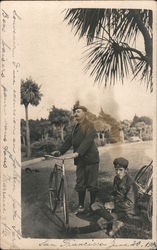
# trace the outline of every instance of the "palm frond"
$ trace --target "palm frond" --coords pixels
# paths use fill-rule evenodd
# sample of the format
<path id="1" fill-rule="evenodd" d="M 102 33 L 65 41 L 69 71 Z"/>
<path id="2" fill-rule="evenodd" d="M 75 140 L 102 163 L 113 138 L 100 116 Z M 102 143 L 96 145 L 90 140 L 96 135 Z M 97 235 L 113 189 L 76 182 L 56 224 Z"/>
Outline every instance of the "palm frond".
<path id="1" fill-rule="evenodd" d="M 75 35 L 78 34 L 80 38 L 84 36 L 85 35 L 87 35 L 87 41 L 88 43 L 92 41 L 94 37 L 99 35 L 101 31 L 101 24 L 103 21 L 105 17 L 105 14 L 104 9 L 68 9 L 65 15 L 65 16 L 64 20 L 68 20 L 68 24 L 72 26 L 72 29 L 75 29 Z"/>
<path id="2" fill-rule="evenodd" d="M 87 62 L 85 69 L 85 71 L 89 71 L 90 69 L 90 74 L 91 76 L 96 75 L 95 77 L 95 81 L 98 81 L 100 84 L 104 79 L 105 85 L 105 87 L 108 81 L 110 84 L 115 84 L 116 80 L 121 80 L 123 84 L 124 77 L 128 75 L 131 68 L 132 71 L 134 67 L 134 62 L 131 58 L 133 57 L 133 53 L 128 50 L 123 49 L 128 47 L 124 43 L 123 46 L 118 44 L 118 43 L 109 42 L 111 43 L 99 42 L 97 41 L 90 45 L 90 49 L 86 50 L 86 52 L 84 58 Z"/>
<path id="3" fill-rule="evenodd" d="M 75 35 L 78 34 L 80 38 L 86 35 L 87 41 L 86 57 L 82 58 L 88 61 L 84 71 L 90 70 L 90 74 L 91 76 L 95 75 L 95 81 L 100 84 L 103 80 L 106 87 L 108 81 L 111 84 L 115 84 L 116 80 L 121 78 L 122 84 L 124 77 L 128 75 L 131 69 L 134 77 L 141 73 L 141 79 L 147 82 L 147 86 L 152 86 L 152 20 L 152 11 L 144 9 L 83 9 L 67 9 L 64 20 L 75 30 Z M 141 32 L 144 40 L 145 49 L 145 53 L 136 50 L 136 43 L 138 36 Z M 130 48 L 132 46 L 132 51 Z"/>
<path id="4" fill-rule="evenodd" d="M 145 82 L 148 90 L 149 88 L 151 93 L 153 90 L 152 72 L 152 70 L 149 64 L 145 61 L 141 61 L 137 63 L 136 62 L 134 73 L 133 71 L 134 76 L 133 79 L 139 78 L 142 81 L 140 82 Z"/>
<path id="5" fill-rule="evenodd" d="M 75 29 L 75 35 L 79 33 L 79 39 L 85 35 L 87 36 L 87 42 L 88 44 L 93 41 L 94 37 L 101 34 L 101 36 L 103 31 L 104 26 L 108 32 L 112 32 L 112 36 L 116 36 L 119 41 L 125 38 L 126 41 L 130 41 L 130 39 L 136 40 L 139 30 L 135 17 L 135 9 L 67 9 L 64 20 L 67 21 L 68 19 L 68 24 L 72 26 L 72 29 Z M 143 10 L 139 9 L 141 10 L 137 10 L 143 23 L 152 36 L 152 10 Z"/>

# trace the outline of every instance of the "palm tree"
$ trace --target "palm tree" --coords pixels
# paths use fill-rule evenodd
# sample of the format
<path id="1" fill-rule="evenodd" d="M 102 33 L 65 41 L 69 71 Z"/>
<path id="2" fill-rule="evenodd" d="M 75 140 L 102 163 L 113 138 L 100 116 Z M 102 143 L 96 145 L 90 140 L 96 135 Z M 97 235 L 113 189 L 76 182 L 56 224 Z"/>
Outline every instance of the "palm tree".
<path id="1" fill-rule="evenodd" d="M 78 34 L 79 38 L 86 37 L 87 43 L 87 47 L 84 58 L 87 62 L 85 70 L 90 70 L 90 75 L 95 75 L 95 81 L 101 83 L 103 80 L 105 87 L 109 81 L 110 84 L 115 84 L 116 80 L 124 81 L 124 77 L 128 76 L 131 72 L 133 75 L 133 79 L 139 77 L 141 81 L 145 81 L 151 92 L 153 87 L 152 78 L 152 11 L 144 9 L 67 9 L 64 20 L 75 30 L 75 35 Z M 139 34 L 143 40 L 144 50 L 138 49 L 136 43 L 137 45 Z"/>
<path id="2" fill-rule="evenodd" d="M 21 140 L 23 145 L 26 146 L 26 139 L 25 141 L 26 135 L 26 123 L 22 118 L 21 121 Z"/>
<path id="3" fill-rule="evenodd" d="M 59 109 L 54 106 L 53 105 L 52 109 L 49 114 L 49 120 L 50 120 L 52 125 L 54 125 L 58 128 L 59 128 L 61 140 L 64 141 L 64 130 L 66 125 L 67 127 L 70 121 L 71 116 L 71 112 L 63 109 Z"/>
<path id="4" fill-rule="evenodd" d="M 26 131 L 27 149 L 27 156 L 29 159 L 31 155 L 30 142 L 30 132 L 29 128 L 28 113 L 28 108 L 29 104 L 34 105 L 32 106 L 37 106 L 39 103 L 41 99 L 42 95 L 40 92 L 40 90 L 41 86 L 40 86 L 30 78 L 25 80 L 21 80 L 21 104 L 25 106 L 26 120 Z"/>

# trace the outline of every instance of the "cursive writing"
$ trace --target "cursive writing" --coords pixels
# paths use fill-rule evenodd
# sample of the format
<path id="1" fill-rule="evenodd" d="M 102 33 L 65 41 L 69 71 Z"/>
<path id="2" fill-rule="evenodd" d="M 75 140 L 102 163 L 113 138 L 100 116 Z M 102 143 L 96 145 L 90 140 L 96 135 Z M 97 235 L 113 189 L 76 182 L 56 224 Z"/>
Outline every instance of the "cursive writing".
<path id="1" fill-rule="evenodd" d="M 4 141 L 6 144 L 7 140 L 7 127 L 8 129 L 6 116 L 7 114 L 6 110 L 7 106 L 7 88 L 3 85 L 1 83 L 1 85 L 3 92 L 3 109 L 4 123 L 3 139 L 3 143 Z"/>
<path id="2" fill-rule="evenodd" d="M 18 15 L 15 9 L 13 12 L 13 38 L 12 53 L 12 57 L 14 58 L 15 57 L 16 43 L 16 22 L 17 20 L 21 20 L 21 18 L 19 14 Z"/>
<path id="3" fill-rule="evenodd" d="M 9 238 L 11 239 L 12 237 L 12 245 L 15 246 L 15 240 L 17 239 L 21 239 L 21 236 L 22 238 L 20 231 L 14 226 L 10 227 L 5 223 L 0 224 L 2 225 L 2 229 L 1 230 L 2 236 L 8 239 Z M 15 249 L 20 249 L 18 248 L 12 248 Z M 10 249 L 12 249 L 11 247 Z"/>
<path id="4" fill-rule="evenodd" d="M 13 152 L 16 153 L 16 91 L 17 90 L 13 89 Z"/>
<path id="5" fill-rule="evenodd" d="M 7 14 L 5 10 L 2 9 L 2 32 L 5 32 L 6 31 L 6 27 L 7 19 L 9 19 L 9 15 Z"/>
<path id="6" fill-rule="evenodd" d="M 2 205 L 2 209 L 3 215 L 6 211 L 7 207 L 6 203 L 7 205 L 7 191 L 8 185 L 10 185 L 11 180 L 11 176 L 7 174 L 3 174 L 2 179 L 2 202 L 3 200 Z"/>
<path id="7" fill-rule="evenodd" d="M 11 242 L 14 249 L 18 249 L 15 245 L 16 241 L 22 238 L 20 230 L 19 223 L 21 220 L 21 210 L 20 197 L 14 196 L 19 193 L 19 185 L 21 182 L 21 164 L 19 158 L 19 148 L 17 147 L 19 140 L 17 130 L 19 127 L 18 118 L 17 114 L 19 110 L 17 108 L 19 104 L 19 72 L 20 64 L 18 61 L 18 53 L 16 53 L 16 48 L 17 50 L 19 44 L 17 40 L 18 36 L 18 26 L 20 23 L 21 18 L 17 11 L 10 8 L 6 10 L 2 9 L 1 12 L 1 16 L 2 26 L 1 30 L 2 34 L 1 45 L 1 72 L 0 70 L 2 81 L 1 87 L 2 99 L 2 113 L 3 117 L 2 128 L 2 167 L 3 165 L 2 174 L 2 195 L 1 199 L 2 203 L 2 221 L 1 226 L 2 237 L 6 238 L 9 244 Z"/>
<path id="8" fill-rule="evenodd" d="M 13 180 L 12 185 L 12 187 L 13 193 L 17 187 L 17 183 L 19 183 L 20 185 L 21 178 L 17 171 L 16 171 L 14 167 L 13 171 L 13 175 L 12 180 Z"/>
<path id="9" fill-rule="evenodd" d="M 13 114 L 13 146 L 13 153 L 16 153 L 16 124 L 17 120 L 16 113 L 17 97 L 16 88 L 15 90 L 17 79 L 17 74 L 19 71 L 20 63 L 15 61 L 16 49 L 16 36 L 17 30 L 16 23 L 17 25 L 17 20 L 21 20 L 21 18 L 19 14 L 18 14 L 15 9 L 13 12 L 13 26 L 12 31 L 13 37 L 12 54 L 13 62 L 12 60 L 13 70 L 13 75 L 12 73 L 13 78 L 12 82 L 13 82 Z"/>
<path id="10" fill-rule="evenodd" d="M 11 49 L 7 43 L 3 40 L 2 39 L 2 44 L 1 49 L 2 47 L 1 52 L 1 77 L 4 78 L 5 77 L 6 67 L 6 63 L 7 59 L 6 58 L 6 54 L 8 50 L 12 50 Z"/>
<path id="11" fill-rule="evenodd" d="M 95 247 L 95 249 L 101 247 L 103 247 L 103 249 L 107 249 L 122 248 L 127 247 L 125 248 L 132 247 L 134 248 L 132 249 L 137 249 L 137 247 L 142 248 L 152 249 L 156 249 L 157 246 L 155 242 L 153 241 L 149 241 L 146 243 L 144 243 L 140 240 L 134 240 L 131 244 L 131 242 L 120 243 L 116 240 L 118 239 L 112 239 L 106 243 L 103 241 L 99 241 L 99 242 L 93 239 L 91 240 L 78 242 L 78 241 L 74 239 L 75 240 L 64 239 L 59 245 L 59 247 L 67 249 L 71 248 L 84 247 L 84 248 L 89 247 Z M 39 243 L 39 246 L 46 247 L 57 247 L 57 243 L 56 246 L 53 242 L 53 244 L 48 240 L 46 240 Z"/>
<path id="12" fill-rule="evenodd" d="M 15 232 L 18 239 L 21 239 L 22 235 L 21 237 L 21 233 L 19 229 L 18 229 L 14 226 L 12 226 L 12 227 Z"/>
<path id="13" fill-rule="evenodd" d="M 6 154 L 8 154 L 9 157 L 13 163 L 14 168 L 16 168 L 17 165 L 19 168 L 21 168 L 21 166 L 19 162 L 17 161 L 16 157 L 13 157 L 13 153 L 10 152 L 8 148 L 8 146 L 6 146 L 3 148 Z"/>
<path id="14" fill-rule="evenodd" d="M 7 223 L 2 223 L 2 230 L 1 228 L 3 237 L 8 237 L 6 238 L 11 237 L 11 231 L 12 231 L 10 227 L 7 225 L 5 224 Z"/>
<path id="15" fill-rule="evenodd" d="M 16 157 L 13 157 L 13 154 L 9 151 L 8 146 L 5 146 L 3 149 L 4 154 L 3 167 L 7 168 L 7 156 L 9 156 L 9 158 L 11 161 L 13 168 L 13 172 L 12 181 L 13 191 L 15 191 L 16 186 L 17 182 L 20 183 L 21 178 L 19 174 L 18 175 L 17 167 L 21 167 L 19 162 L 17 161 Z"/>
<path id="16" fill-rule="evenodd" d="M 3 200 L 2 205 L 2 209 L 3 215 L 6 211 L 6 203 L 7 199 L 6 194 L 7 196 L 6 190 L 7 192 L 7 186 L 6 182 L 3 181 L 2 184 L 2 202 Z"/>
<path id="17" fill-rule="evenodd" d="M 3 168 L 7 168 L 7 148 L 9 147 L 5 146 L 3 149 Z"/>

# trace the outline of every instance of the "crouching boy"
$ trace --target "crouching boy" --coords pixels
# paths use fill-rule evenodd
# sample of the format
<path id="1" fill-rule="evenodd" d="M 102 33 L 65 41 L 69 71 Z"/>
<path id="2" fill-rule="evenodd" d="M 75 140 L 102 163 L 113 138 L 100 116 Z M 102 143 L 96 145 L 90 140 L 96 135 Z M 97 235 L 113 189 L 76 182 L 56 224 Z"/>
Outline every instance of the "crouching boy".
<path id="1" fill-rule="evenodd" d="M 105 205 L 102 204 L 98 202 L 95 202 L 91 207 L 92 211 L 99 216 L 97 223 L 101 229 L 106 229 L 110 232 L 109 233 L 110 236 L 114 236 L 117 231 L 124 225 L 123 220 L 127 217 L 131 218 L 130 217 L 134 216 L 135 212 L 135 203 L 136 191 L 136 187 L 133 181 L 129 175 L 128 172 L 128 162 L 129 161 L 124 158 L 120 157 L 121 158 L 116 158 L 113 162 L 116 174 L 114 178 L 113 185 L 113 190 L 110 202 L 105 203 Z"/>

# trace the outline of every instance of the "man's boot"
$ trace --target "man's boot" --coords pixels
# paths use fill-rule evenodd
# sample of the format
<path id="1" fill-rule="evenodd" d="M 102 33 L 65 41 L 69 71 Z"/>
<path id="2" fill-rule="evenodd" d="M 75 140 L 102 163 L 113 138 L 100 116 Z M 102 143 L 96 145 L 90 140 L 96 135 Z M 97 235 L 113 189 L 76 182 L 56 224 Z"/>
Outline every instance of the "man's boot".
<path id="1" fill-rule="evenodd" d="M 91 206 L 95 201 L 96 197 L 96 192 L 95 191 L 91 191 L 90 194 L 90 208 Z"/>
<path id="2" fill-rule="evenodd" d="M 84 204 L 85 197 L 86 191 L 81 191 L 79 192 L 78 192 L 79 206 L 76 212 L 75 213 L 75 214 L 82 213 L 85 211 Z"/>
<path id="3" fill-rule="evenodd" d="M 93 212 L 91 208 L 91 205 L 95 202 L 96 196 L 96 192 L 94 191 L 90 191 L 90 201 L 89 210 L 87 214 L 87 216 L 91 217 L 90 216 L 94 213 Z"/>

